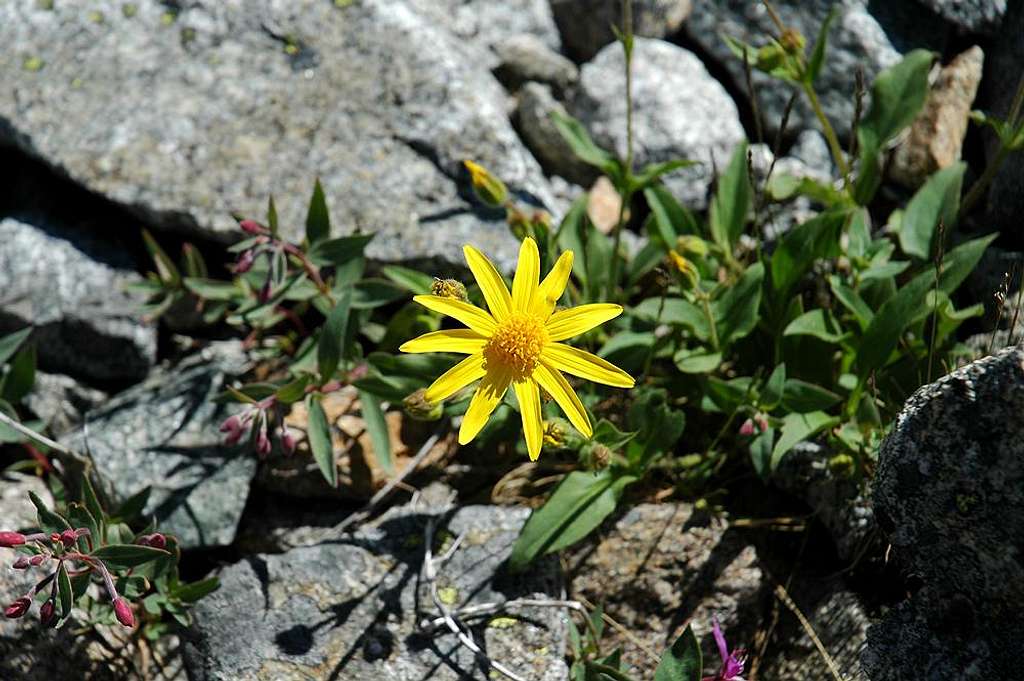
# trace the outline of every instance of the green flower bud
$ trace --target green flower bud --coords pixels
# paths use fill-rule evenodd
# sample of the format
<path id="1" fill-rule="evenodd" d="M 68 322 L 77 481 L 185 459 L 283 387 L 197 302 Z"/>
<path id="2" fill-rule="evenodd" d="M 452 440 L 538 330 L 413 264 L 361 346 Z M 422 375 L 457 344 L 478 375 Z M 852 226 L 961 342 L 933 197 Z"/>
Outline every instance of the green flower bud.
<path id="1" fill-rule="evenodd" d="M 685 258 L 676 251 L 673 250 L 669 252 L 669 258 L 676 270 L 683 275 L 691 288 L 696 288 L 700 280 L 700 274 L 693 262 Z"/>
<path id="2" fill-rule="evenodd" d="M 443 405 L 439 402 L 431 402 L 425 399 L 425 389 L 419 389 L 403 399 L 403 407 L 407 415 L 414 420 L 425 421 L 435 421 L 440 419 L 443 414 Z"/>
<path id="3" fill-rule="evenodd" d="M 839 454 L 832 457 L 828 462 L 829 468 L 834 475 L 841 477 L 851 477 L 855 471 L 856 467 L 853 457 L 848 454 Z"/>
<path id="4" fill-rule="evenodd" d="M 482 166 L 470 160 L 465 160 L 464 165 L 470 171 L 473 188 L 476 195 L 484 204 L 494 207 L 499 207 L 504 205 L 508 198 L 508 191 L 506 185 Z"/>

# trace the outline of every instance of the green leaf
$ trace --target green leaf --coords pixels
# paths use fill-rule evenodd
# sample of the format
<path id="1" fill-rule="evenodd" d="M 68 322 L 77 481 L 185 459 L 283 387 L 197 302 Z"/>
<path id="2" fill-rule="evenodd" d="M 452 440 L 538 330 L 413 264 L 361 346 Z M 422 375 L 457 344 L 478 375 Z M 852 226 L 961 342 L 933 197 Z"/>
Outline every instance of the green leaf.
<path id="1" fill-rule="evenodd" d="M 319 178 L 317 178 L 309 205 L 306 221 L 306 238 L 309 244 L 313 245 L 328 238 L 330 234 L 330 224 L 329 213 L 324 193 Z"/>
<path id="2" fill-rule="evenodd" d="M 696 374 L 711 373 L 721 364 L 722 356 L 720 352 L 713 352 L 704 348 L 681 348 L 676 353 L 673 360 L 677 368 L 683 373 Z"/>
<path id="3" fill-rule="evenodd" d="M 594 426 L 592 439 L 606 446 L 613 451 L 617 451 L 637 436 L 637 432 L 624 432 L 620 430 L 613 424 L 607 420 L 602 418 Z"/>
<path id="4" fill-rule="evenodd" d="M 948 295 L 953 293 L 974 269 L 984 253 L 985 249 L 998 237 L 997 233 L 966 242 L 946 253 L 942 259 L 939 280 L 939 290 Z"/>
<path id="5" fill-rule="evenodd" d="M 321 241 L 312 246 L 308 254 L 309 259 L 318 266 L 332 265 L 338 267 L 363 256 L 366 246 L 373 237 L 373 234 L 356 234 L 358 235 L 347 236 Z"/>
<path id="6" fill-rule="evenodd" d="M 181 284 L 181 277 L 179 272 L 172 260 L 147 230 L 143 229 L 142 234 L 143 240 L 146 248 L 153 260 L 161 281 L 175 288 Z"/>
<path id="7" fill-rule="evenodd" d="M 802 414 L 787 414 L 780 429 L 780 436 L 772 452 L 770 467 L 772 471 L 776 470 L 783 457 L 798 443 L 820 432 L 837 424 L 840 419 L 819 411 Z"/>
<path id="8" fill-rule="evenodd" d="M 306 400 L 308 415 L 308 437 L 311 451 L 325 479 L 332 488 L 337 488 L 337 469 L 334 458 L 333 446 L 329 424 L 319 399 L 311 396 Z"/>
<path id="9" fill-rule="evenodd" d="M 559 226 L 557 231 L 556 240 L 561 249 L 574 251 L 573 273 L 582 285 L 587 285 L 587 267 L 585 246 L 587 241 L 587 236 L 593 229 L 587 214 L 588 195 L 584 193 L 573 202 Z"/>
<path id="10" fill-rule="evenodd" d="M 654 681 L 701 681 L 703 668 L 702 655 L 699 643 L 689 624 L 682 634 L 664 654 L 654 674 Z"/>
<path id="11" fill-rule="evenodd" d="M 241 290 L 234 282 L 228 282 L 211 279 L 188 277 L 183 280 L 184 285 L 187 289 L 201 298 L 208 300 L 231 301 L 243 294 Z"/>
<path id="12" fill-rule="evenodd" d="M 381 268 L 381 273 L 395 283 L 414 294 L 421 295 L 430 294 L 432 289 L 434 278 L 421 272 L 412 269 L 399 266 L 392 265 Z"/>
<path id="13" fill-rule="evenodd" d="M 104 534 L 106 516 L 93 487 L 88 475 L 82 475 L 82 500 L 86 508 L 98 524 L 99 528 L 98 534 L 94 535 L 93 541 L 94 545 L 99 543 L 105 540 L 105 532 Z"/>
<path id="14" fill-rule="evenodd" d="M 691 234 L 695 235 L 700 232 L 695 219 L 675 198 L 665 187 L 658 185 L 644 189 L 644 196 L 651 211 L 653 219 L 651 225 L 655 228 L 650 231 L 650 236 L 655 239 L 665 251 L 675 248 L 677 240 L 680 235 Z"/>
<path id="15" fill-rule="evenodd" d="M 749 450 L 751 461 L 756 473 L 764 480 L 770 472 L 770 463 L 775 434 L 775 429 L 770 427 L 758 434 L 750 443 Z"/>
<path id="16" fill-rule="evenodd" d="M 612 154 L 598 146 L 592 139 L 582 124 L 574 118 L 559 111 L 553 111 L 551 117 L 556 129 L 578 158 L 584 162 L 600 169 L 614 181 L 620 178 L 622 174 L 619 162 Z"/>
<path id="17" fill-rule="evenodd" d="M 571 471 L 556 488 L 542 507 L 534 511 L 524 526 L 512 550 L 508 565 L 513 572 L 523 571 L 536 557 L 562 549 L 575 543 L 597 528 L 604 519 L 615 510 L 625 487 L 637 480 L 635 476 L 619 474 L 611 469 L 606 469 L 598 473 Z"/>
<path id="18" fill-rule="evenodd" d="M 959 207 L 962 182 L 967 165 L 962 161 L 933 173 L 907 204 L 902 220 L 899 235 L 900 245 L 904 252 L 923 260 L 929 260 L 936 249 L 935 237 L 939 223 L 944 224 L 947 235 L 954 226 Z"/>
<path id="19" fill-rule="evenodd" d="M 712 311 L 716 321 L 721 348 L 727 347 L 731 342 L 743 338 L 753 330 L 757 323 L 765 268 L 761 262 L 757 262 L 746 269 L 740 279 L 723 294 L 712 302 Z"/>
<path id="20" fill-rule="evenodd" d="M 788 379 L 785 383 L 782 399 L 782 407 L 789 412 L 804 413 L 825 410 L 841 401 L 840 395 L 814 384 L 798 379 Z"/>
<path id="21" fill-rule="evenodd" d="M 198 581 L 180 585 L 171 591 L 170 595 L 179 600 L 186 603 L 193 603 L 219 588 L 220 585 L 218 577 L 211 577 Z"/>
<path id="22" fill-rule="evenodd" d="M 104 562 L 113 571 L 131 569 L 152 561 L 164 558 L 170 555 L 167 551 L 149 546 L 130 544 L 109 544 L 95 550 L 90 555 Z"/>
<path id="23" fill-rule="evenodd" d="M 123 502 L 115 514 L 115 517 L 124 522 L 131 522 L 137 519 L 143 512 L 148 503 L 151 492 L 151 487 L 147 486 Z"/>
<path id="24" fill-rule="evenodd" d="M 34 343 L 26 346 L 16 354 L 3 381 L 2 395 L 3 399 L 13 404 L 19 403 L 32 389 L 35 380 L 36 360 L 36 351 Z"/>
<path id="25" fill-rule="evenodd" d="M 208 276 L 208 269 L 201 253 L 196 247 L 189 243 L 182 244 L 182 253 L 185 271 L 188 277 L 205 278 Z"/>
<path id="26" fill-rule="evenodd" d="M 61 619 L 70 616 L 74 601 L 72 585 L 65 564 L 62 560 L 59 565 L 56 577 L 57 581 L 61 610 Z"/>
<path id="27" fill-rule="evenodd" d="M 813 49 L 810 57 L 805 75 L 805 80 L 809 85 L 814 83 L 818 76 L 825 59 L 828 33 L 831 25 L 837 14 L 837 6 L 833 5 L 821 26 Z"/>
<path id="28" fill-rule="evenodd" d="M 13 356 L 24 341 L 28 338 L 32 331 L 32 326 L 4 336 L 0 340 L 0 365 L 4 364 Z"/>
<path id="29" fill-rule="evenodd" d="M 271 194 L 268 198 L 267 221 L 268 226 L 272 234 L 277 235 L 279 223 L 276 207 L 273 196 Z"/>
<path id="30" fill-rule="evenodd" d="M 383 279 L 364 279 L 356 284 L 353 290 L 351 305 L 352 309 L 373 309 L 390 303 L 400 299 L 408 299 L 408 294 L 405 288 Z"/>
<path id="31" fill-rule="evenodd" d="M 773 371 L 766 382 L 760 396 L 759 402 L 762 409 L 769 411 L 775 408 L 782 399 L 784 392 L 786 380 L 786 367 L 785 363 L 780 363 Z"/>
<path id="32" fill-rule="evenodd" d="M 839 235 L 849 213 L 846 208 L 829 210 L 795 227 L 783 237 L 779 246 L 772 255 L 770 263 L 772 287 L 777 301 L 786 301 L 790 296 L 791 291 L 817 259 L 836 257 L 839 253 Z"/>
<path id="33" fill-rule="evenodd" d="M 679 159 L 669 161 L 649 164 L 632 177 L 631 191 L 635 192 L 646 188 L 656 181 L 664 175 L 676 170 L 696 165 L 695 161 Z"/>
<path id="34" fill-rule="evenodd" d="M 701 309 L 696 305 L 682 298 L 665 298 L 663 306 L 661 298 L 648 298 L 630 310 L 628 314 L 645 321 L 684 327 L 700 340 L 705 342 L 709 341 L 710 333 L 707 318 Z"/>
<path id="35" fill-rule="evenodd" d="M 345 340 L 353 295 L 352 289 L 348 288 L 343 293 L 323 325 L 318 343 L 318 368 L 321 382 L 325 383 L 332 378 L 344 354 L 345 346 Z"/>
<path id="36" fill-rule="evenodd" d="M 839 302 L 853 314 L 861 329 L 865 331 L 874 315 L 873 311 L 855 290 L 843 283 L 839 277 L 832 274 L 829 278 L 829 284 L 833 294 Z"/>
<path id="37" fill-rule="evenodd" d="M 746 142 L 742 142 L 737 147 L 724 174 L 720 177 L 718 187 L 710 208 L 709 218 L 711 235 L 715 243 L 726 252 L 731 253 L 744 228 L 751 205 L 751 189 L 748 175 Z"/>
<path id="38" fill-rule="evenodd" d="M 84 527 L 89 529 L 91 541 L 93 546 L 99 545 L 100 541 L 100 527 L 98 522 L 87 508 L 77 503 L 71 503 L 68 507 L 67 513 L 69 521 L 73 528 L 80 528 Z M 84 538 L 79 538 L 79 546 L 84 547 L 88 540 Z"/>
<path id="39" fill-rule="evenodd" d="M 392 475 L 394 471 L 389 433 L 384 412 L 378 398 L 369 392 L 360 390 L 359 394 L 362 416 L 367 430 L 370 436 L 374 455 L 378 463 L 387 474 Z"/>
<path id="40" fill-rule="evenodd" d="M 307 374 L 288 383 L 281 387 L 274 393 L 276 401 L 281 404 L 291 404 L 302 399 L 306 393 L 306 388 L 309 384 L 311 379 Z"/>
<path id="41" fill-rule="evenodd" d="M 71 528 L 67 520 L 58 514 L 50 510 L 46 505 L 35 493 L 30 491 L 29 494 L 30 499 L 37 511 L 37 516 L 41 531 L 49 533 L 57 532 L 59 533 Z"/>
<path id="42" fill-rule="evenodd" d="M 784 336 L 812 336 L 829 343 L 837 344 L 845 337 L 838 329 L 838 323 L 828 310 L 818 308 L 805 313 L 798 317 L 788 324 L 783 333 Z"/>
<path id="43" fill-rule="evenodd" d="M 887 300 L 873 317 L 862 337 L 856 358 L 859 378 L 864 379 L 873 371 L 884 366 L 895 349 L 903 332 L 911 322 L 914 315 L 924 305 L 928 292 L 935 284 L 933 272 L 924 272 L 900 288 L 895 295 Z"/>

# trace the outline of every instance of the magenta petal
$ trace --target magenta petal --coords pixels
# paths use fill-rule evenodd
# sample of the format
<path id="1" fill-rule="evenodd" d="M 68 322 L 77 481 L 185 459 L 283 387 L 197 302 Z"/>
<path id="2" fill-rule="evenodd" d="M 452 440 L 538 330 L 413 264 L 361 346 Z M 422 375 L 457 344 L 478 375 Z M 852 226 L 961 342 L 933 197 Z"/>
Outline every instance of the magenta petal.
<path id="1" fill-rule="evenodd" d="M 727 644 L 724 635 L 716 618 L 712 618 L 713 628 L 713 634 L 723 665 L 723 669 L 727 662 L 730 658 L 728 652 Z"/>

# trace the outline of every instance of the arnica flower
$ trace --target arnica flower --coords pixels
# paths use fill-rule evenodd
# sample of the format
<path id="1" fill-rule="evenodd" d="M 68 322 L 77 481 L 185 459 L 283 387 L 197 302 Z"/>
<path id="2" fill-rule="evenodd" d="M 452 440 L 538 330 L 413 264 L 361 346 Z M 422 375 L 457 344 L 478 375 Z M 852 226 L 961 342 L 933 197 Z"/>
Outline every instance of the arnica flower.
<path id="1" fill-rule="evenodd" d="M 517 397 L 530 459 L 536 460 L 542 448 L 544 427 L 541 415 L 540 388 L 544 389 L 564 411 L 570 423 L 586 437 L 593 435 L 587 412 L 562 372 L 610 386 L 632 388 L 635 380 L 619 368 L 590 353 L 558 342 L 579 335 L 621 314 L 621 306 L 613 304 L 591 304 L 553 312 L 567 284 L 573 261 L 572 251 L 564 252 L 545 279 L 540 282 L 540 258 L 534 239 L 523 240 L 511 293 L 493 264 L 481 252 L 469 245 L 463 247 L 467 262 L 481 290 L 490 312 L 458 300 L 430 295 L 415 296 L 414 300 L 431 310 L 453 317 L 470 328 L 431 332 L 403 344 L 400 349 L 408 353 L 451 352 L 470 355 L 429 385 L 424 396 L 428 401 L 439 402 L 481 378 L 459 430 L 459 444 L 468 444 L 480 431 L 511 385 Z"/>

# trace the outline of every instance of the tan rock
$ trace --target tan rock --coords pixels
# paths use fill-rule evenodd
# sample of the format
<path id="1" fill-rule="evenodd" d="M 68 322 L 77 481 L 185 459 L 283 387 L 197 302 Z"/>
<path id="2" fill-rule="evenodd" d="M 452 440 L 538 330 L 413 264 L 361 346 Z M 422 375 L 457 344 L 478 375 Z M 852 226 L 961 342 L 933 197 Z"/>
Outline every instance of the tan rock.
<path id="1" fill-rule="evenodd" d="M 984 54 L 980 47 L 974 46 L 956 57 L 940 71 L 924 107 L 911 126 L 908 135 L 893 152 L 889 173 L 890 178 L 912 189 L 920 186 L 929 175 L 937 170 L 948 167 L 960 159 L 963 141 L 967 130 L 969 114 L 982 76 Z"/>

